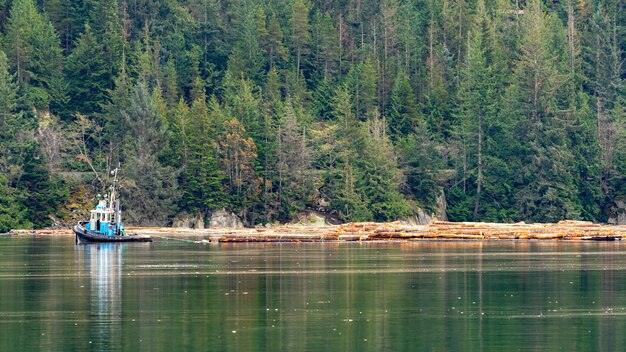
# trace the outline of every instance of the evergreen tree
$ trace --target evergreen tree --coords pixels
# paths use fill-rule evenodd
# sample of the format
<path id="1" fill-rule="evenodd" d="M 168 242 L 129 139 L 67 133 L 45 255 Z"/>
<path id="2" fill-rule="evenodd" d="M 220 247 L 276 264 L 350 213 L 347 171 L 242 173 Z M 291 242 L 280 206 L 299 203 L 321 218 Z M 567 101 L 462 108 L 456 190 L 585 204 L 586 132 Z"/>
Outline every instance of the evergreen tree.
<path id="1" fill-rule="evenodd" d="M 23 201 L 21 192 L 9 186 L 8 181 L 4 175 L 0 174 L 0 233 L 5 233 L 12 229 L 32 228 L 32 226 L 27 217 L 27 212 L 26 208 L 22 202 Z"/>
<path id="2" fill-rule="evenodd" d="M 114 89 L 114 80 L 122 64 L 122 56 L 125 49 L 128 45 L 127 38 L 120 15 L 120 9 L 117 2 L 110 2 L 106 0 L 90 0 L 91 8 L 89 14 L 89 21 L 95 40 L 100 44 L 100 60 L 104 60 L 102 69 L 106 69 L 106 74 L 102 76 L 104 89 Z"/>
<path id="3" fill-rule="evenodd" d="M 73 112 L 78 112 L 82 114 L 97 113 L 101 112 L 101 106 L 106 102 L 108 97 L 107 92 L 109 70 L 107 70 L 103 47 L 97 41 L 93 34 L 89 25 L 87 24 L 84 31 L 80 36 L 75 48 L 67 59 L 66 69 L 68 80 L 70 101 L 68 109 Z"/>
<path id="4" fill-rule="evenodd" d="M 316 16 L 314 25 L 313 25 L 316 36 L 316 41 L 317 45 L 316 52 L 317 56 L 316 65 L 322 72 L 322 76 L 324 80 L 329 80 L 331 76 L 337 73 L 340 49 L 338 39 L 338 35 L 331 17 L 329 13 L 326 13 Z"/>
<path id="5" fill-rule="evenodd" d="M 284 115 L 277 130 L 278 182 L 278 187 L 279 199 L 281 207 L 281 219 L 289 219 L 293 217 L 297 211 L 304 210 L 312 189 L 310 164 L 311 166 L 311 154 L 308 144 L 308 138 L 305 131 L 301 126 L 302 122 L 298 120 L 294 108 L 290 99 L 288 99 L 285 105 Z"/>
<path id="6" fill-rule="evenodd" d="M 397 139 L 409 134 L 418 123 L 419 117 L 418 106 L 415 95 L 409 81 L 408 77 L 404 72 L 400 71 L 397 76 L 392 89 L 387 110 L 388 122 L 392 138 Z"/>
<path id="7" fill-rule="evenodd" d="M 18 87 L 15 81 L 15 75 L 9 73 L 7 58 L 4 52 L 0 50 L 0 142 L 4 142 L 14 136 L 16 127 L 15 114 L 17 106 L 17 93 Z"/>
<path id="8" fill-rule="evenodd" d="M 274 68 L 275 64 L 283 62 L 288 59 L 288 52 L 283 43 L 284 37 L 281 26 L 274 12 L 272 12 L 270 16 L 269 21 L 267 24 L 267 42 L 264 46 L 269 62 L 270 69 Z"/>
<path id="9" fill-rule="evenodd" d="M 462 69 L 457 101 L 459 105 L 460 134 L 463 147 L 463 181 L 465 185 L 466 179 L 471 178 L 476 185 L 473 206 L 473 218 L 478 220 L 481 209 L 481 202 L 487 166 L 486 160 L 497 157 L 486 147 L 493 142 L 490 135 L 497 111 L 497 89 L 493 69 L 487 62 L 486 51 L 483 34 L 483 28 L 481 26 L 472 32 L 468 50 Z"/>
<path id="10" fill-rule="evenodd" d="M 292 6 L 292 16 L 291 18 L 292 34 L 291 42 L 295 52 L 296 60 L 296 69 L 295 74 L 297 79 L 299 79 L 301 74 L 302 56 L 307 53 L 310 38 L 309 27 L 309 10 L 303 0 L 296 0 Z"/>
<path id="11" fill-rule="evenodd" d="M 559 108 L 554 97 L 560 97 L 559 92 L 566 77 L 559 72 L 555 55 L 557 48 L 551 47 L 551 33 L 548 26 L 554 18 L 544 14 L 539 1 L 531 1 L 525 13 L 524 31 L 522 37 L 520 60 L 516 62 L 515 77 L 508 93 L 508 114 L 516 119 L 515 134 L 520 138 L 515 157 L 519 162 L 519 169 L 515 170 L 517 176 L 516 193 L 515 198 L 521 211 L 521 218 L 536 221 L 557 221 L 563 219 L 578 219 L 581 214 L 581 207 L 576 193 L 572 168 L 573 157 L 570 150 L 565 130 L 568 120 L 557 118 L 555 111 Z"/>
<path id="12" fill-rule="evenodd" d="M 15 80 L 15 75 L 8 72 L 8 64 L 6 55 L 0 49 L 0 172 L 6 176 L 9 188 L 22 171 L 22 162 L 19 157 L 20 153 L 19 151 L 20 147 L 17 139 L 16 134 L 20 132 L 20 115 L 17 111 L 18 102 L 17 99 L 18 86 Z"/>
<path id="13" fill-rule="evenodd" d="M 620 26 L 609 13 L 609 9 L 604 6 L 600 5 L 590 17 L 589 24 L 589 30 L 584 38 L 585 46 L 584 58 L 586 73 L 595 116 L 598 142 L 600 147 L 600 186 L 605 198 L 604 216 L 611 216 L 614 201 L 620 188 L 615 186 L 624 184 L 620 180 L 620 172 L 616 171 L 624 164 L 615 161 L 620 149 L 620 144 L 623 139 L 624 123 L 620 116 L 623 116 L 623 108 L 625 100 L 624 73 L 623 63 L 625 58 L 624 49 L 620 48 L 618 35 Z"/>
<path id="14" fill-rule="evenodd" d="M 178 196 L 176 179 L 177 175 L 175 169 L 162 164 L 159 160 L 163 145 L 167 142 L 168 132 L 158 109 L 160 94 L 150 94 L 145 81 L 141 80 L 132 89 L 129 106 L 127 110 L 122 111 L 129 134 L 124 150 L 125 154 L 125 160 L 123 166 L 123 181 L 120 193 L 124 200 L 128 222 L 139 225 L 164 225 L 168 224 L 176 210 L 175 206 Z"/>
<path id="15" fill-rule="evenodd" d="M 33 0 L 18 0 L 12 3 L 10 16 L 8 20 L 5 46 L 8 58 L 17 74 L 18 81 L 24 85 L 26 90 L 26 98 L 28 103 L 38 108 L 49 108 L 52 104 L 55 111 L 61 111 L 66 100 L 62 72 L 62 55 L 58 36 L 54 28 L 45 16 L 39 13 L 35 6 Z"/>
<path id="16" fill-rule="evenodd" d="M 365 221 L 373 218 L 372 212 L 367 207 L 366 199 L 357 191 L 355 169 L 357 156 L 356 151 L 364 148 L 365 138 L 360 124 L 354 115 L 351 102 L 352 98 L 346 86 L 340 86 L 336 91 L 333 103 L 333 114 L 336 124 L 328 134 L 321 158 L 317 163 L 322 165 L 324 174 L 324 185 L 322 189 L 322 196 L 330 199 L 330 206 L 343 219 L 348 219 Z"/>
<path id="17" fill-rule="evenodd" d="M 225 171 L 228 193 L 231 199 L 231 205 L 243 215 L 247 223 L 254 223 L 254 218 L 250 218 L 249 210 L 259 200 L 261 179 L 257 175 L 254 166 L 256 162 L 257 155 L 256 146 L 253 140 L 246 136 L 246 131 L 243 125 L 235 118 L 225 121 L 222 131 L 218 137 L 219 145 L 219 161 Z"/>
<path id="18" fill-rule="evenodd" d="M 390 140 L 386 134 L 387 128 L 383 119 L 374 118 L 369 121 L 367 125 L 369 133 L 365 134 L 365 147 L 359 152 L 356 162 L 358 169 L 356 184 L 357 190 L 366 202 L 367 208 L 372 212 L 372 220 L 379 221 L 394 221 L 409 216 L 412 211 L 401 191 L 404 181 L 398 166 L 396 155 Z"/>
<path id="19" fill-rule="evenodd" d="M 209 113 L 203 95 L 193 102 L 191 108 L 186 114 L 184 123 L 185 137 L 185 165 L 182 176 L 183 182 L 181 186 L 183 194 L 181 200 L 182 209 L 191 212 L 200 212 L 217 209 L 224 206 L 224 193 L 222 189 L 223 178 L 218 167 L 215 155 L 216 148 L 215 141 L 216 132 L 209 119 Z"/>
<path id="20" fill-rule="evenodd" d="M 23 171 L 16 183 L 17 194 L 23 193 L 23 203 L 26 208 L 26 214 L 25 219 L 33 224 L 34 227 L 40 228 L 52 225 L 52 217 L 60 217 L 64 215 L 59 210 L 59 206 L 62 202 L 66 201 L 69 195 L 69 188 L 66 183 L 56 176 L 51 175 L 47 166 L 45 156 L 41 151 L 39 146 L 34 142 L 29 142 L 22 145 L 23 151 Z"/>

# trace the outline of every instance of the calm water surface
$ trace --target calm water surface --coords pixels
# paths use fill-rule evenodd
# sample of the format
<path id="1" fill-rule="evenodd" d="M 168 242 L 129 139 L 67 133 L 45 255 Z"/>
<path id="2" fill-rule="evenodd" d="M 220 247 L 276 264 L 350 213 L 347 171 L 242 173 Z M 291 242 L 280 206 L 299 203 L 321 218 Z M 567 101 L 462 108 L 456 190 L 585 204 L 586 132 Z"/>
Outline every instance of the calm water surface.
<path id="1" fill-rule="evenodd" d="M 0 237 L 0 351 L 437 351 L 548 351 L 622 351 L 626 345 L 626 243 L 524 242 L 430 242 L 394 243 L 259 244 L 215 245 L 160 239 L 150 244 L 75 245 L 73 237 Z"/>

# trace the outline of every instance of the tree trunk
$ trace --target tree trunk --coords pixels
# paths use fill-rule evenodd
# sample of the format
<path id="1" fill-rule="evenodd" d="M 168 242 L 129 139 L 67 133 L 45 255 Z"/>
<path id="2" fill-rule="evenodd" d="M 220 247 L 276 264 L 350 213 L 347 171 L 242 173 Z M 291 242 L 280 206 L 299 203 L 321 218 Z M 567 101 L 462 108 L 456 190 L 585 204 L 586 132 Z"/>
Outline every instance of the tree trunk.
<path id="1" fill-rule="evenodd" d="M 482 116 L 483 115 L 479 114 L 478 119 L 478 135 L 477 168 L 478 168 L 477 173 L 477 191 L 473 214 L 474 220 L 477 220 L 480 203 L 480 198 L 481 194 L 483 177 L 482 152 L 483 137 L 482 134 Z"/>
<path id="2" fill-rule="evenodd" d="M 568 40 L 570 56 L 571 73 L 574 74 L 575 72 L 575 59 L 576 55 L 575 46 L 575 24 L 574 11 L 572 1 L 574 0 L 569 0 L 568 5 L 567 11 L 568 19 Z"/>
<path id="3" fill-rule="evenodd" d="M 300 77 L 300 68 L 301 52 L 301 48 L 302 47 L 298 46 L 297 51 L 297 64 L 296 77 L 296 81 L 298 81 Z"/>

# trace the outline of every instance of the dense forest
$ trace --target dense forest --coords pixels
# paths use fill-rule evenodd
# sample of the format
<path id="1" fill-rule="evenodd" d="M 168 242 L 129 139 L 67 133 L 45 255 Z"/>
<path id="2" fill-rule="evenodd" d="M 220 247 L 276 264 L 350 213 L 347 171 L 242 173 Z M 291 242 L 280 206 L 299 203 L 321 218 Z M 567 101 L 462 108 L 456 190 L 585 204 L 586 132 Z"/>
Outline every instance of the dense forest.
<path id="1" fill-rule="evenodd" d="M 121 190 L 128 223 L 144 225 L 168 225 L 178 216 L 204 214 L 223 208 L 238 214 L 248 225 L 289 220 L 304 209 L 317 209 L 347 221 L 387 221 L 410 217 L 417 209 L 434 210 L 444 196 L 450 220 L 515 222 L 572 219 L 611 221 L 626 197 L 626 2 L 619 0 L 23 0 L 0 0 L 0 230 L 48 226 L 74 212 L 81 195 L 107 192 L 111 170 L 121 165 Z"/>

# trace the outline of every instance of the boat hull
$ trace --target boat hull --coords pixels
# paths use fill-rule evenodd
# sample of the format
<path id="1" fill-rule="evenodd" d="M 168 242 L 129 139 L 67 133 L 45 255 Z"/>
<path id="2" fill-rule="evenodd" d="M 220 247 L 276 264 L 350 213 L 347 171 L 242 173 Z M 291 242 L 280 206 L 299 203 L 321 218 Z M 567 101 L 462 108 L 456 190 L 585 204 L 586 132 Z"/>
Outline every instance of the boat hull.
<path id="1" fill-rule="evenodd" d="M 77 242 L 88 243 L 116 242 L 152 242 L 152 238 L 148 236 L 144 235 L 137 235 L 115 236 L 107 236 L 92 232 L 85 229 L 85 227 L 78 223 L 74 228 L 75 233 Z"/>

